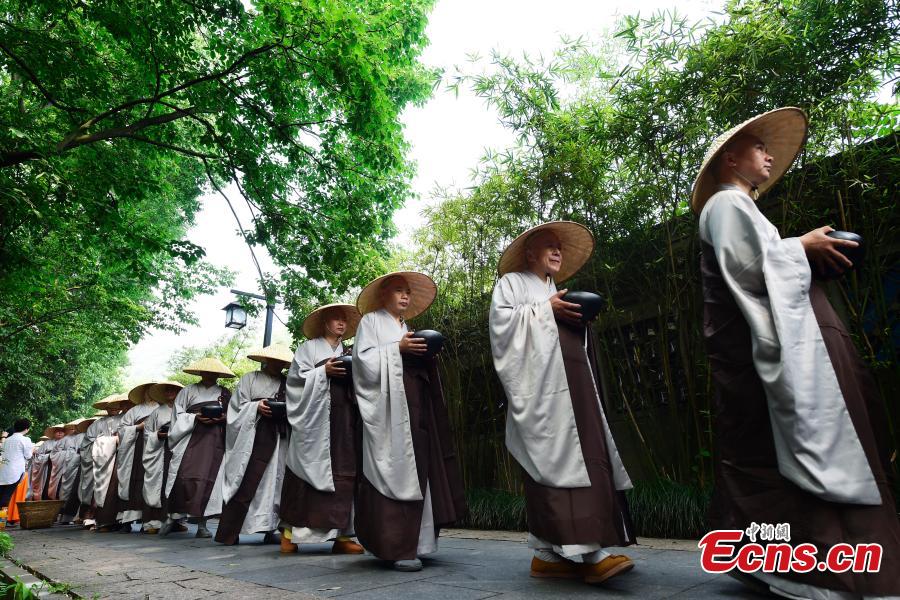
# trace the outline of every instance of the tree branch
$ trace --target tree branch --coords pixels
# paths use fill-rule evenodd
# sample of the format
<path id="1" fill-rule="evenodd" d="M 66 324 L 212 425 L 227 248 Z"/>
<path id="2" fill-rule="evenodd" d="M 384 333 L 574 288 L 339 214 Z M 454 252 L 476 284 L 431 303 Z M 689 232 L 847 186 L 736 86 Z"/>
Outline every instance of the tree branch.
<path id="1" fill-rule="evenodd" d="M 69 113 L 79 112 L 82 113 L 87 112 L 82 109 L 75 107 L 69 106 L 55 98 L 40 81 L 34 71 L 25 62 L 17 56 L 4 44 L 0 43 L 0 49 L 12 59 L 27 76 L 28 78 L 38 89 L 46 100 L 52 105 Z"/>

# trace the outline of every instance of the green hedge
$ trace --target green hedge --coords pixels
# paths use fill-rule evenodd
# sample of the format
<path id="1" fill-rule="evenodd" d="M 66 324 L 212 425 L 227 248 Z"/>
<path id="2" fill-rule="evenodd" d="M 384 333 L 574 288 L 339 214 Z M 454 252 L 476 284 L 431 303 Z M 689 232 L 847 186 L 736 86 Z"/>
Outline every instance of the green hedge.
<path id="1" fill-rule="evenodd" d="M 706 513 L 711 493 L 694 486 L 686 485 L 662 479 L 648 482 L 635 482 L 635 488 L 626 492 L 630 512 L 638 536 L 645 537 L 687 539 L 698 539 L 705 531 Z M 527 530 L 524 497 L 501 490 L 489 489 L 472 489 L 467 492 L 468 512 L 460 527 L 476 529 L 523 531 Z"/>

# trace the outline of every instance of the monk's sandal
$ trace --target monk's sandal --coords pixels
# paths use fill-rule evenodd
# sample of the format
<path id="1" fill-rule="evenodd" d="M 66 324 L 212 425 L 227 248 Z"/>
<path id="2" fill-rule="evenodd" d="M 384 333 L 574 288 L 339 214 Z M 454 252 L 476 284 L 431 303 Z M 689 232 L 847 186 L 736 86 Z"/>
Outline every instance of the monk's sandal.
<path id="1" fill-rule="evenodd" d="M 633 569 L 634 565 L 633 561 L 625 555 L 612 555 L 595 564 L 586 564 L 582 565 L 582 573 L 585 582 L 593 584 L 601 583 L 617 575 L 624 573 Z"/>
<path id="2" fill-rule="evenodd" d="M 422 571 L 423 566 L 420 560 L 417 558 L 410 560 L 399 560 L 394 562 L 394 569 L 399 571 L 408 572 Z"/>
<path id="3" fill-rule="evenodd" d="M 530 574 L 531 577 L 540 578 L 576 579 L 580 577 L 579 569 L 580 565 L 571 561 L 564 559 L 558 562 L 545 561 L 535 556 L 532 558 Z"/>
<path id="4" fill-rule="evenodd" d="M 205 527 L 199 526 L 196 533 L 195 538 L 208 538 L 213 537 L 209 530 Z"/>
<path id="5" fill-rule="evenodd" d="M 351 540 L 335 540 L 332 547 L 332 554 L 344 554 L 357 555 L 366 553 L 363 546 Z"/>

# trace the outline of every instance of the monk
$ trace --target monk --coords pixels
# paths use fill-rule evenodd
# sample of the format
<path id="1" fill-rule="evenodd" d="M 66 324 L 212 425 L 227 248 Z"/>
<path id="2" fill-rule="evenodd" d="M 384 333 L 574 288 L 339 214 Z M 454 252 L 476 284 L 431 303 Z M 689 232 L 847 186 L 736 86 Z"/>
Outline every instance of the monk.
<path id="1" fill-rule="evenodd" d="M 397 272 L 377 278 L 366 286 L 356 302 L 362 316 L 353 349 L 353 381 L 363 427 L 362 444 L 362 470 L 356 504 L 355 528 L 361 544 L 379 558 L 392 561 L 395 569 L 402 571 L 422 570 L 420 557 L 436 552 L 440 528 L 450 525 L 462 516 L 465 506 L 463 485 L 450 433 L 449 421 L 435 359 L 424 357 L 428 346 L 423 338 L 413 338 L 406 321 L 422 313 L 434 300 L 437 290 L 431 278 L 418 272 Z"/>
<path id="2" fill-rule="evenodd" d="M 76 518 L 80 504 L 77 491 L 79 481 L 80 461 L 79 449 L 83 438 L 83 430 L 78 429 L 85 419 L 80 418 L 65 424 L 65 430 L 66 434 L 58 448 L 59 455 L 58 460 L 62 466 L 62 476 L 60 480 L 58 499 L 66 501 L 61 511 L 59 519 L 61 523 L 70 523 Z"/>
<path id="3" fill-rule="evenodd" d="M 144 438 L 143 434 L 144 424 L 151 413 L 157 408 L 158 404 L 147 395 L 147 391 L 156 382 L 147 382 L 134 387 L 128 393 L 128 399 L 133 406 L 124 416 L 118 427 L 117 470 L 118 486 L 117 490 L 121 513 L 119 520 L 122 526 L 120 533 L 132 533 L 132 523 L 143 520 L 143 503 L 142 492 L 144 476 L 143 459 Z"/>
<path id="4" fill-rule="evenodd" d="M 168 514 L 165 492 L 166 477 L 172 454 L 166 443 L 171 422 L 174 402 L 183 385 L 173 381 L 164 381 L 150 386 L 146 393 L 147 397 L 158 405 L 144 422 L 143 436 L 144 440 L 142 462 L 144 475 L 141 489 L 143 527 L 145 534 L 157 534 Z M 177 522 L 171 531 L 186 531 L 186 527 Z"/>
<path id="5" fill-rule="evenodd" d="M 807 117 L 802 110 L 788 106 L 759 115 L 719 136 L 708 151 L 694 185 L 690 205 L 699 218 L 704 309 L 704 329 L 714 387 L 716 479 L 710 518 L 713 529 L 747 530 L 754 524 L 789 525 L 790 544 L 812 543 L 818 548 L 817 562 L 836 544 L 881 544 L 881 570 L 870 573 L 819 571 L 778 573 L 730 573 L 745 582 L 782 596 L 820 600 L 900 596 L 900 526 L 886 472 L 889 450 L 878 443 L 887 438 L 882 429 L 886 422 L 876 385 L 858 355 L 848 331 L 828 301 L 822 284 L 813 277 L 826 267 L 839 274 L 853 265 L 840 249 L 855 247 L 855 242 L 828 238 L 829 227 L 821 227 L 799 237 L 783 238 L 758 208 L 755 200 L 777 182 L 795 160 L 807 136 Z"/>
<path id="6" fill-rule="evenodd" d="M 261 370 L 248 373 L 241 378 L 228 406 L 226 436 L 226 448 L 213 496 L 206 510 L 207 515 L 221 514 L 215 540 L 226 545 L 238 544 L 240 534 L 264 533 L 264 543 L 280 543 L 277 533 L 279 506 L 289 432 L 286 418 L 276 418 L 268 402 L 284 402 L 286 381 L 282 371 L 290 365 L 293 356 L 289 348 L 279 345 L 271 345 L 247 356 L 263 365 Z"/>
<path id="7" fill-rule="evenodd" d="M 87 529 L 95 527 L 94 512 L 95 512 L 94 493 L 93 459 L 92 460 L 93 443 L 101 430 L 101 425 L 97 425 L 97 421 L 110 415 L 106 409 L 98 409 L 85 429 L 79 449 L 79 456 L 80 460 L 78 493 L 80 504 L 79 514 L 81 515 L 83 527 Z M 115 401 L 118 395 L 112 395 L 94 404 L 93 407 L 105 406 L 108 401 Z"/>
<path id="8" fill-rule="evenodd" d="M 292 433 L 286 459 L 286 467 L 280 507 L 283 532 L 280 552 L 287 553 L 297 552 L 297 544 L 323 543 L 333 539 L 332 554 L 361 554 L 365 549 L 353 540 L 353 500 L 360 471 L 361 427 L 350 375 L 336 359 L 350 352 L 341 341 L 354 336 L 361 317 L 355 306 L 348 304 L 330 304 L 317 309 L 307 316 L 301 327 L 307 340 L 296 349 L 287 377 L 287 411 Z"/>
<path id="9" fill-rule="evenodd" d="M 47 427 L 44 432 L 44 436 L 48 438 L 40 447 L 35 449 L 32 459 L 31 472 L 32 500 L 39 500 L 55 499 L 62 473 L 57 447 L 65 435 L 64 425 L 60 424 Z M 55 456 L 57 460 L 55 467 L 51 458 Z"/>
<path id="10" fill-rule="evenodd" d="M 534 227 L 517 237 L 501 256 L 498 281 L 493 292 L 490 314 L 490 337 L 494 364 L 508 399 L 506 446 L 523 469 L 530 548 L 534 548 L 530 576 L 549 578 L 581 578 L 587 583 L 599 583 L 633 569 L 633 562 L 626 556 L 609 553 L 604 548 L 635 543 L 623 491 L 632 487 L 609 428 L 593 341 L 588 327 L 581 319 L 580 306 L 562 299 L 567 290 L 557 290 L 556 282 L 571 278 L 587 261 L 593 252 L 594 238 L 583 225 L 561 220 Z"/>
<path id="11" fill-rule="evenodd" d="M 171 532 L 180 518 L 185 515 L 198 519 L 197 538 L 208 538 L 212 536 L 208 529 L 205 509 L 210 500 L 225 448 L 225 418 L 224 410 L 231 395 L 230 391 L 217 383 L 218 379 L 236 377 L 218 358 L 206 357 L 182 369 L 186 373 L 201 376 L 201 381 L 183 388 L 175 399 L 167 443 L 172 453 L 166 479 L 165 490 L 169 514 L 159 531 L 158 535 L 165 536 Z M 203 416 L 204 409 L 221 411 L 221 416 Z"/>
<path id="12" fill-rule="evenodd" d="M 93 482 L 93 497 L 95 506 L 94 517 L 96 521 L 96 531 L 101 534 L 120 529 L 119 515 L 118 482 L 116 463 L 116 456 L 118 444 L 118 428 L 125 414 L 133 406 L 126 394 L 119 394 L 106 404 L 95 404 L 95 406 L 105 406 L 109 416 L 100 419 L 93 425 L 97 426 L 96 435 L 91 447 Z"/>

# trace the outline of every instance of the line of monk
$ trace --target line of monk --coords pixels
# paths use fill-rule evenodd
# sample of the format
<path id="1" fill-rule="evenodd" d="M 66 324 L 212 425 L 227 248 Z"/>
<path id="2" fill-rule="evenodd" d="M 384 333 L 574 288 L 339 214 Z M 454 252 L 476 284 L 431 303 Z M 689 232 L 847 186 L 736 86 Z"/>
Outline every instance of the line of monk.
<path id="1" fill-rule="evenodd" d="M 47 429 L 48 439 L 34 455 L 31 477 L 33 496 L 67 499 L 61 520 L 80 518 L 98 531 L 129 531 L 139 521 L 146 533 L 164 536 L 184 530 L 187 517 L 198 523 L 196 537 L 211 537 L 206 519 L 217 516 L 216 543 L 238 544 L 241 535 L 259 533 L 289 555 L 301 545 L 332 542 L 331 553 L 373 554 L 403 571 L 422 570 L 421 558 L 437 552 L 440 530 L 462 519 L 465 497 L 436 358 L 442 340 L 432 331 L 415 333 L 408 323 L 429 308 L 438 293 L 434 281 L 423 273 L 402 270 L 375 279 L 362 290 L 355 304 L 325 304 L 303 321 L 304 341 L 294 352 L 276 344 L 247 355 L 262 367 L 241 377 L 232 393 L 218 381 L 236 376 L 218 358 L 206 357 L 183 369 L 202 380 L 186 387 L 171 381 L 147 383 L 97 402 L 98 415 Z M 879 393 L 824 293 L 819 277 L 854 268 L 847 251 L 858 246 L 823 227 L 796 238 L 782 238 L 755 203 L 790 168 L 806 139 L 808 121 L 802 110 L 789 107 L 759 115 L 717 137 L 706 155 L 692 191 L 691 207 L 699 217 L 706 337 L 715 392 L 716 486 L 710 517 L 712 527 L 743 530 L 754 522 L 791 523 L 792 543 L 812 542 L 822 551 L 838 543 L 880 543 L 884 552 L 880 573 L 737 574 L 749 585 L 789 598 L 839 599 L 900 595 L 900 530 L 887 477 L 889 467 Z M 611 431 L 590 321 L 595 317 L 588 296 L 562 288 L 592 257 L 596 242 L 587 227 L 571 221 L 550 221 L 522 232 L 502 253 L 488 317 L 493 363 L 507 397 L 506 446 L 522 468 L 533 577 L 575 579 L 597 584 L 630 571 L 635 562 L 614 550 L 637 542 L 624 491 L 633 487 Z"/>

